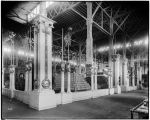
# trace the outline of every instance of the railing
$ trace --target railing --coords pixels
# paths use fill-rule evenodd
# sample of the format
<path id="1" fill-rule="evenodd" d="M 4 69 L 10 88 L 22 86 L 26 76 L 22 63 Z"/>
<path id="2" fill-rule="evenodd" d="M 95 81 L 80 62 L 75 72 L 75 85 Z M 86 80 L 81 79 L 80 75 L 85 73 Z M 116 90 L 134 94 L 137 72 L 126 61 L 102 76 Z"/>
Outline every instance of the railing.
<path id="1" fill-rule="evenodd" d="M 21 101 L 26 104 L 29 104 L 29 93 L 26 91 L 24 91 L 14 90 L 14 96 L 17 100 Z"/>
<path id="2" fill-rule="evenodd" d="M 20 101 L 21 101 L 26 104 L 29 104 L 29 93 L 27 91 L 13 90 L 13 92 L 14 98 L 15 98 Z M 11 90 L 7 88 L 2 88 L 2 95 L 4 95 L 10 97 L 11 97 Z"/>
<path id="3" fill-rule="evenodd" d="M 73 101 L 76 101 L 88 99 L 92 98 L 92 91 L 83 91 L 81 92 L 76 92 L 72 93 L 72 97 Z"/>
<path id="4" fill-rule="evenodd" d="M 2 88 L 2 95 L 4 95 L 10 97 L 11 95 L 11 90 L 7 88 Z"/>

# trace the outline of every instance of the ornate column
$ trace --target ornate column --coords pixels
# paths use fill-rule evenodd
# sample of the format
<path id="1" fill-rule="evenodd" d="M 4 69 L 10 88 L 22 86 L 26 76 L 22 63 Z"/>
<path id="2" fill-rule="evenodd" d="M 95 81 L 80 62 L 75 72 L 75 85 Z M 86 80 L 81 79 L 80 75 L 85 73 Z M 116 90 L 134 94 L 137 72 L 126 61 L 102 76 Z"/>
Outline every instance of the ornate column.
<path id="1" fill-rule="evenodd" d="M 38 56 L 38 43 L 39 37 L 38 39 L 39 28 L 38 24 L 35 24 L 33 25 L 34 29 L 34 67 L 33 65 L 34 69 L 34 89 L 38 89 L 36 88 L 40 85 L 37 84 L 39 84 L 38 79 L 38 58 L 37 60 Z M 36 84 L 35 85 L 35 83 L 36 83 Z"/>
<path id="2" fill-rule="evenodd" d="M 64 76 L 65 64 L 63 61 L 61 64 L 61 93 L 64 93 Z"/>
<path id="3" fill-rule="evenodd" d="M 92 21 L 93 23 L 92 14 L 92 2 L 86 2 L 87 6 L 87 22 L 86 20 L 87 24 L 86 22 L 87 26 L 87 32 L 86 47 L 86 77 L 89 77 L 91 80 L 91 88 L 92 92 L 94 90 L 93 71 L 93 44 L 92 29 Z"/>
<path id="4" fill-rule="evenodd" d="M 113 86 L 112 79 L 112 69 L 110 67 L 108 70 L 108 83 L 109 95 L 114 94 L 114 90 L 112 90 Z"/>
<path id="5" fill-rule="evenodd" d="M 2 85 L 2 88 L 4 88 L 4 74 L 5 70 L 4 65 L 4 52 L 2 52 L 2 83 L 1 81 Z"/>
<path id="6" fill-rule="evenodd" d="M 36 81 L 37 86 L 35 90 L 34 91 L 30 91 L 30 107 L 34 108 L 38 110 L 42 110 L 51 108 L 56 107 L 56 98 L 55 93 L 52 89 L 52 30 L 54 21 L 48 18 L 47 19 L 46 6 L 46 2 L 41 2 L 40 5 L 40 14 L 35 17 L 31 22 L 37 26 L 38 30 L 38 31 L 34 33 L 37 38 L 35 49 L 33 49 L 37 51 L 34 51 L 35 55 L 34 66 L 35 67 L 34 70 L 36 69 L 36 74 L 34 74 L 37 82 Z"/>
<path id="7" fill-rule="evenodd" d="M 25 91 L 28 91 L 28 86 L 29 76 L 28 67 L 28 63 L 26 63 L 26 67 L 25 78 Z"/>
<path id="8" fill-rule="evenodd" d="M 119 81 L 121 87 L 123 85 L 122 78 L 122 59 L 121 57 L 119 64 Z"/>
<path id="9" fill-rule="evenodd" d="M 78 71 L 78 66 L 75 66 L 75 90 L 76 92 L 78 88 L 77 84 L 78 76 L 79 76 Z"/>
<path id="10" fill-rule="evenodd" d="M 67 67 L 67 76 L 68 74 L 67 83 L 67 93 L 65 93 L 65 92 L 61 94 L 61 103 L 64 104 L 71 103 L 72 101 L 72 94 L 70 88 L 70 65 L 68 62 Z M 62 85 L 63 92 L 64 90 L 64 76 L 63 78 L 63 82 L 62 80 L 63 84 L 62 82 L 63 87 Z M 64 68 L 63 64 L 62 67 Z"/>
<path id="11" fill-rule="evenodd" d="M 91 89 L 93 92 L 94 88 L 94 67 L 92 67 L 91 70 Z"/>
<path id="12" fill-rule="evenodd" d="M 96 65 L 95 66 L 95 70 L 94 68 L 95 72 L 94 70 L 95 76 L 95 90 L 97 90 L 97 71 L 98 69 Z"/>
<path id="13" fill-rule="evenodd" d="M 134 72 L 134 49 L 132 50 L 131 59 L 131 69 L 132 77 L 131 75 L 132 79 L 132 84 L 133 88 L 135 85 Z"/>
<path id="14" fill-rule="evenodd" d="M 141 70 L 140 61 L 138 61 L 137 66 L 137 86 L 139 89 L 139 81 L 141 81 Z M 138 58 L 139 60 L 141 59 L 139 58 Z"/>
<path id="15" fill-rule="evenodd" d="M 112 60 L 112 57 L 114 53 L 113 42 L 114 36 L 113 31 L 114 27 L 113 29 L 114 25 L 113 27 L 114 22 L 113 24 L 112 10 L 111 11 L 110 25 L 110 35 L 111 33 L 109 40 L 109 51 L 108 62 L 110 71 L 113 71 L 110 73 L 111 75 L 111 77 L 109 77 L 110 83 L 110 88 L 113 88 L 114 84 L 114 78 L 113 80 L 114 74 L 114 70 L 113 70 L 114 64 Z"/>
<path id="16" fill-rule="evenodd" d="M 28 91 L 32 91 L 32 61 L 29 61 L 28 66 Z"/>
<path id="17" fill-rule="evenodd" d="M 122 87 L 123 91 L 128 91 L 129 89 L 129 83 L 128 70 L 127 65 L 128 61 L 127 58 L 123 58 L 122 69 L 122 79 L 123 89 Z"/>
<path id="18" fill-rule="evenodd" d="M 81 74 L 81 59 L 82 55 L 81 48 L 81 44 L 79 44 L 79 74 Z"/>
<path id="19" fill-rule="evenodd" d="M 134 73 L 134 62 L 132 58 L 131 63 L 131 69 L 132 77 L 131 75 L 132 79 L 132 85 L 134 88 L 135 84 Z"/>
<path id="20" fill-rule="evenodd" d="M 13 65 L 11 65 L 9 69 L 10 77 L 10 82 L 9 87 L 11 91 L 11 96 L 9 97 L 13 98 L 14 97 L 15 83 L 15 66 Z"/>
<path id="21" fill-rule="evenodd" d="M 67 84 L 68 82 L 67 87 L 67 93 L 70 93 L 71 92 L 70 88 L 71 90 L 70 85 L 71 85 L 70 80 L 70 64 L 68 62 L 67 67 L 67 76 L 68 74 L 67 80 Z"/>
<path id="22" fill-rule="evenodd" d="M 112 55 L 113 67 L 113 80 L 115 84 L 115 93 L 121 93 L 121 89 L 119 85 L 119 69 L 120 55 L 118 54 L 114 54 L 116 55 Z"/>
<path id="23" fill-rule="evenodd" d="M 4 85 L 4 76 L 5 68 L 3 66 L 2 71 L 2 88 L 6 87 Z"/>

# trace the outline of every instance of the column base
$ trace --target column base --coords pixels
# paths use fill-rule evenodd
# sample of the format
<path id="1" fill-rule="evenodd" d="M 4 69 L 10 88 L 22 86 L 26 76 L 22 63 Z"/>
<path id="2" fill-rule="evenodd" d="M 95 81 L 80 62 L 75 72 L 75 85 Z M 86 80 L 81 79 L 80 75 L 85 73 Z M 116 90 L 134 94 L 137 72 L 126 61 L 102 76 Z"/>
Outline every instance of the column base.
<path id="1" fill-rule="evenodd" d="M 109 95 L 109 89 L 98 89 L 100 90 L 96 90 L 92 91 L 92 98 L 95 98 L 103 96 Z"/>
<path id="2" fill-rule="evenodd" d="M 39 92 L 40 91 L 34 90 L 36 91 L 32 91 L 28 94 L 30 95 L 29 100 L 30 98 L 29 102 L 29 106 L 34 109 L 39 110 L 39 111 L 42 110 L 48 109 L 56 107 L 56 99 L 55 92 L 52 90 L 46 89 L 48 90 L 43 90 Z"/>
<path id="3" fill-rule="evenodd" d="M 109 95 L 113 95 L 115 93 L 114 88 L 110 88 L 109 91 Z"/>
<path id="4" fill-rule="evenodd" d="M 72 93 L 70 92 L 66 93 L 61 93 L 61 104 L 73 103 L 72 102 Z"/>
<path id="5" fill-rule="evenodd" d="M 121 88 L 118 84 L 117 87 L 114 88 L 114 91 L 116 94 L 120 94 L 121 92 Z"/>
<path id="6" fill-rule="evenodd" d="M 11 89 L 10 92 L 11 90 L 10 98 L 14 98 L 14 90 Z"/>
<path id="7" fill-rule="evenodd" d="M 96 89 L 92 91 L 92 98 L 97 98 L 99 96 L 98 91 L 97 89 Z"/>
<path id="8" fill-rule="evenodd" d="M 121 86 L 121 91 L 125 92 L 129 91 L 129 86 Z"/>

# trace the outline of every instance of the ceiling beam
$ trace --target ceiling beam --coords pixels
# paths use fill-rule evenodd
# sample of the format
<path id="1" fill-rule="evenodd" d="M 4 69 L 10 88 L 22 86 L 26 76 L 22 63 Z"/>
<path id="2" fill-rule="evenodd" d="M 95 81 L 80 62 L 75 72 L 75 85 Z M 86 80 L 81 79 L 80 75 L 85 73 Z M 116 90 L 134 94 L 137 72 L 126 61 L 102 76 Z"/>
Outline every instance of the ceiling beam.
<path id="1" fill-rule="evenodd" d="M 75 9 L 71 8 L 71 10 L 78 14 L 80 16 L 84 19 L 87 20 L 87 18 L 85 17 L 77 11 Z"/>
<path id="2" fill-rule="evenodd" d="M 106 9 L 102 8 L 102 6 L 99 7 L 101 8 L 102 11 L 109 17 L 109 19 L 112 19 L 113 21 L 118 26 L 118 28 L 122 30 L 122 28 L 120 26 L 117 21 L 114 19 L 114 17 L 111 16 L 107 13 Z M 119 12 L 120 9 L 119 8 L 117 13 Z M 98 3 L 95 4 L 100 5 Z M 117 16 L 114 16 L 117 17 Z M 116 14 L 116 15 L 118 15 Z"/>
<path id="3" fill-rule="evenodd" d="M 93 19 L 96 13 L 100 7 L 100 6 L 102 3 L 101 1 L 96 8 L 93 14 L 92 13 L 92 17 Z"/>
<path id="4" fill-rule="evenodd" d="M 109 35 L 111 34 L 96 22 L 94 20 L 93 22 L 97 28 L 101 30 L 103 32 L 108 34 Z M 85 17 L 80 13 L 74 9 L 72 8 L 73 11 L 79 15 L 85 20 L 87 20 L 87 18 Z"/>
<path id="5" fill-rule="evenodd" d="M 81 3 L 79 2 L 60 2 L 62 3 L 58 4 L 58 6 L 53 8 L 54 9 L 47 9 L 48 17 L 51 19 L 53 19 L 57 16 L 72 8 L 73 8 L 79 4 Z M 58 1 L 58 3 L 59 3 L 59 2 Z"/>
<path id="6" fill-rule="evenodd" d="M 114 36 L 116 33 L 121 27 L 127 19 L 129 16 L 129 14 L 128 14 L 121 23 L 118 27 L 116 31 L 114 32 Z"/>
<path id="7" fill-rule="evenodd" d="M 108 35 L 109 35 L 111 34 L 96 22 L 94 21 L 92 22 L 95 24 L 96 28 L 97 28 Z"/>

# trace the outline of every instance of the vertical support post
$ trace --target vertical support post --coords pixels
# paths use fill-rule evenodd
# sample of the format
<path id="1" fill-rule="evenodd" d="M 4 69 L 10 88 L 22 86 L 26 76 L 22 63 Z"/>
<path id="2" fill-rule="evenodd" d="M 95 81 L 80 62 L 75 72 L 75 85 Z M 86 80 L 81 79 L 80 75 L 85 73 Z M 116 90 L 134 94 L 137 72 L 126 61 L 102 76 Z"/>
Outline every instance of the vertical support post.
<path id="1" fill-rule="evenodd" d="M 34 25 L 34 83 L 38 81 L 38 31 L 39 33 L 38 25 Z M 35 87 L 34 85 L 34 89 L 37 89 Z"/>
<path id="2" fill-rule="evenodd" d="M 114 67 L 113 71 L 114 69 L 114 73 L 115 87 L 115 93 L 121 93 L 121 89 L 119 83 L 119 68 L 120 56 L 118 53 L 117 55 L 113 55 L 113 61 Z"/>
<path id="3" fill-rule="evenodd" d="M 119 74 L 120 86 L 124 85 L 123 84 L 122 77 L 122 59 L 120 59 L 119 66 Z"/>
<path id="4" fill-rule="evenodd" d="M 29 61 L 28 70 L 28 91 L 32 91 L 32 61 Z"/>
<path id="5" fill-rule="evenodd" d="M 68 78 L 67 76 L 68 81 L 67 79 L 68 83 L 67 86 L 68 84 L 67 89 L 67 93 L 70 93 L 72 91 L 70 90 L 71 88 L 70 84 L 71 85 L 70 81 L 71 83 L 70 78 L 70 64 L 68 62 L 67 66 L 67 70 Z"/>
<path id="6" fill-rule="evenodd" d="M 82 54 L 81 49 L 81 44 L 79 44 L 79 74 L 81 74 L 81 58 Z"/>
<path id="7" fill-rule="evenodd" d="M 140 55 L 138 55 L 137 68 L 137 88 L 139 88 L 139 81 L 141 81 L 141 73 L 140 60 Z"/>
<path id="8" fill-rule="evenodd" d="M 47 43 L 47 53 L 46 51 L 47 56 L 46 63 L 47 61 L 48 68 L 47 72 L 48 76 L 48 80 L 50 80 L 51 85 L 50 83 L 50 88 L 52 91 L 52 27 L 51 25 L 50 27 L 48 22 L 46 26 L 48 29 L 46 30 L 49 30 L 44 32 L 49 32 L 47 35 L 47 39 L 46 37 Z"/>
<path id="9" fill-rule="evenodd" d="M 91 89 L 93 92 L 94 89 L 93 72 L 92 68 L 93 70 L 93 44 L 92 29 L 92 21 L 93 23 L 92 14 L 92 2 L 86 2 L 87 8 L 87 32 L 86 47 L 86 63 L 90 68 L 91 66 L 91 70 L 89 67 L 91 74 L 90 72 L 91 84 Z M 87 68 L 86 66 L 86 70 L 87 72 Z"/>
<path id="10" fill-rule="evenodd" d="M 63 27 L 62 30 L 62 57 L 61 70 L 61 93 L 64 93 L 64 73 L 65 65 L 63 61 L 63 50 L 64 49 L 63 45 L 64 47 L 63 42 L 63 38 L 64 40 L 63 35 Z"/>
<path id="11" fill-rule="evenodd" d="M 120 60 L 120 55 L 118 53 L 115 65 L 115 81 L 116 79 L 115 85 L 116 87 L 119 86 L 119 74 L 120 68 L 119 70 Z"/>
<path id="12" fill-rule="evenodd" d="M 25 78 L 25 91 L 28 91 L 28 84 L 29 78 L 28 67 L 28 63 L 26 63 L 26 67 Z"/>
<path id="13" fill-rule="evenodd" d="M 134 54 L 132 50 L 131 61 L 131 66 L 132 70 L 131 68 L 132 76 L 132 85 L 134 88 L 135 84 L 134 73 Z"/>
<path id="14" fill-rule="evenodd" d="M 52 89 L 52 30 L 54 21 L 47 18 L 46 7 L 46 2 L 44 1 L 42 2 L 40 2 L 40 15 L 38 16 L 32 21 L 39 29 L 38 33 L 36 33 L 38 36 L 37 43 L 37 47 L 35 47 L 35 54 L 34 67 L 36 64 L 36 73 L 38 73 L 36 77 L 33 78 L 37 78 L 37 89 L 33 91 L 30 91 L 30 104 L 29 102 L 30 107 L 31 107 L 38 110 L 42 110 L 51 108 L 56 107 L 56 98 L 55 93 Z"/>
<path id="15" fill-rule="evenodd" d="M 95 66 L 95 90 L 97 90 L 97 66 Z"/>
<path id="16" fill-rule="evenodd" d="M 95 90 L 97 90 L 97 72 L 98 68 L 97 65 L 96 61 L 97 63 L 96 58 L 96 50 L 95 52 L 95 65 L 94 72 L 95 76 L 94 74 L 95 78 L 94 81 L 95 79 L 95 84 L 94 87 L 95 85 Z M 96 45 L 95 48 L 96 49 Z"/>
<path id="17" fill-rule="evenodd" d="M 68 74 L 67 81 L 67 93 L 70 93 L 70 66 L 69 59 L 70 61 L 69 50 L 69 42 L 68 45 L 68 57 L 67 70 L 67 76 Z"/>
<path id="18" fill-rule="evenodd" d="M 61 93 L 64 93 L 64 75 L 65 65 L 63 61 L 61 64 Z"/>
<path id="19" fill-rule="evenodd" d="M 9 83 L 10 86 L 9 87 L 11 91 L 11 96 L 9 97 L 13 98 L 14 97 L 15 83 L 15 66 L 13 65 L 11 65 L 9 69 L 10 77 L 10 85 Z"/>
<path id="20" fill-rule="evenodd" d="M 129 85 L 129 78 L 126 76 L 128 76 L 128 72 L 127 63 L 128 62 L 126 58 L 123 59 L 122 70 L 122 75 L 123 87 L 124 87 L 123 91 L 128 91 Z"/>
<path id="21" fill-rule="evenodd" d="M 2 85 L 2 88 L 4 88 L 4 74 L 5 70 L 4 65 L 4 51 L 2 51 L 2 83 L 1 81 Z"/>
<path id="22" fill-rule="evenodd" d="M 111 74 L 112 77 L 110 77 L 110 88 L 114 87 L 113 86 L 113 80 L 114 82 L 113 78 L 113 69 L 112 56 L 114 54 L 113 43 L 113 37 L 114 39 L 113 30 L 113 20 L 112 15 L 112 11 L 111 9 L 111 13 L 110 24 L 110 33 L 111 35 L 109 41 L 109 57 L 108 58 L 109 66 L 112 71 L 112 76 Z"/>

